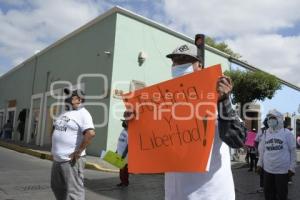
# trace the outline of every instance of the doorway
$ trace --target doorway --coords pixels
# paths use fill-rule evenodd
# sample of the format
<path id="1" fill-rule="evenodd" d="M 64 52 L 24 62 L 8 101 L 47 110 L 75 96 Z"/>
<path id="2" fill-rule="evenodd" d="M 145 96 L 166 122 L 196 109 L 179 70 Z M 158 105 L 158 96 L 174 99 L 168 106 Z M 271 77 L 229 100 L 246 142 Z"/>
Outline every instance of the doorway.
<path id="1" fill-rule="evenodd" d="M 41 94 L 35 94 L 37 95 L 33 95 L 31 99 L 31 105 L 29 115 L 27 136 L 26 138 L 26 142 L 31 144 L 40 145 L 39 143 L 41 132 L 42 113 L 42 105 L 43 95 Z"/>
<path id="2" fill-rule="evenodd" d="M 15 116 L 16 111 L 16 107 L 9 107 L 11 108 L 7 108 L 6 115 L 5 123 L 7 123 L 9 121 L 12 127 L 12 131 L 9 134 L 8 138 L 10 139 L 14 139 L 15 135 L 14 137 L 14 131 L 13 131 L 15 128 L 16 114 Z"/>
<path id="3" fill-rule="evenodd" d="M 4 121 L 5 117 L 4 119 L 5 115 L 4 117 L 4 109 L 0 109 L 0 138 L 2 138 L 3 134 L 3 133 L 2 129 L 5 122 Z"/>

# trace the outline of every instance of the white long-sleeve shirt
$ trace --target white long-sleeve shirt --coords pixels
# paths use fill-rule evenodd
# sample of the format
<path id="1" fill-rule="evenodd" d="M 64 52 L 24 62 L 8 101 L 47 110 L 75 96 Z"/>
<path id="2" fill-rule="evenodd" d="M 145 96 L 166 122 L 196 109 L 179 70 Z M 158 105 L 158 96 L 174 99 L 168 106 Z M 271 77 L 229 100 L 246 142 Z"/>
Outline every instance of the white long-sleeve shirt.
<path id="1" fill-rule="evenodd" d="M 296 141 L 293 134 L 287 129 L 282 128 L 272 132 L 268 129 L 261 139 L 262 139 L 259 145 L 259 153 L 261 156 L 259 157 L 258 166 L 261 166 L 266 171 L 270 173 L 277 174 L 284 174 L 288 173 L 288 170 L 295 172 L 296 160 Z"/>

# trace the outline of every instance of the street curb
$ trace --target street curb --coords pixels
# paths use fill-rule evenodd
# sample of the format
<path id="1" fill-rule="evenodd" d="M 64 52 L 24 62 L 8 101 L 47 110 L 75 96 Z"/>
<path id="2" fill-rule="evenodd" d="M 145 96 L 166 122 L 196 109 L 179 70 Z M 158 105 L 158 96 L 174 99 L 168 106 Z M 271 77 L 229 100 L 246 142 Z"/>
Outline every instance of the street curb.
<path id="1" fill-rule="evenodd" d="M 41 151 L 35 150 L 17 145 L 15 144 L 8 143 L 3 141 L 0 141 L 0 146 L 1 146 L 5 148 L 13 150 L 18 152 L 27 154 L 41 159 L 44 159 L 52 161 L 52 155 L 49 153 L 48 153 Z M 97 164 L 90 162 L 87 161 L 85 167 L 87 169 L 99 171 L 103 172 L 118 173 L 119 171 L 120 170 L 108 169 L 110 168 L 105 168 Z"/>
<path id="2" fill-rule="evenodd" d="M 103 172 L 118 173 L 119 173 L 119 170 L 110 169 L 102 167 L 100 165 L 90 162 L 86 162 L 86 164 L 85 168 L 88 169 L 99 171 Z"/>
<path id="3" fill-rule="evenodd" d="M 52 155 L 49 153 L 24 147 L 14 144 L 9 143 L 2 141 L 0 141 L 0 146 L 13 150 L 18 152 L 27 154 L 41 159 L 44 159 L 52 161 Z M 87 169 L 104 172 L 117 173 L 119 172 L 119 170 L 106 168 L 101 166 L 98 164 L 90 162 L 87 161 L 86 164 L 85 168 Z M 234 169 L 238 169 L 247 167 L 247 164 L 242 162 L 240 163 L 235 163 L 231 165 L 231 168 Z"/>

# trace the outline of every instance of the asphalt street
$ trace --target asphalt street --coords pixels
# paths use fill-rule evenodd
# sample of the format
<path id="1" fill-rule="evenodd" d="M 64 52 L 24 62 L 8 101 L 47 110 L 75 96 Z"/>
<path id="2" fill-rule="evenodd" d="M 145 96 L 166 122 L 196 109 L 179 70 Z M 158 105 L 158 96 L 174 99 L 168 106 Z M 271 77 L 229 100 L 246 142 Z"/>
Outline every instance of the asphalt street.
<path id="1" fill-rule="evenodd" d="M 44 160 L 10 150 L 0 147 L 0 200 L 55 200 L 50 187 L 50 177 L 51 161 Z M 120 188 L 115 185 L 119 183 L 118 174 L 116 173 L 112 173 L 89 170 L 85 170 L 85 177 L 86 199 L 91 200 L 163 200 L 164 195 L 163 186 L 164 184 L 163 175 L 130 175 L 130 186 L 127 188 Z M 236 192 L 236 200 L 263 200 L 263 193 L 256 193 L 259 183 L 259 177 L 253 172 L 248 172 L 247 168 L 233 169 Z M 289 186 L 289 199 L 294 200 L 300 199 L 300 190 L 298 189 L 300 184 L 300 171 L 297 167 L 297 173 L 293 180 L 293 184 Z M 226 184 L 226 180 L 220 183 L 220 188 L 224 184 Z"/>

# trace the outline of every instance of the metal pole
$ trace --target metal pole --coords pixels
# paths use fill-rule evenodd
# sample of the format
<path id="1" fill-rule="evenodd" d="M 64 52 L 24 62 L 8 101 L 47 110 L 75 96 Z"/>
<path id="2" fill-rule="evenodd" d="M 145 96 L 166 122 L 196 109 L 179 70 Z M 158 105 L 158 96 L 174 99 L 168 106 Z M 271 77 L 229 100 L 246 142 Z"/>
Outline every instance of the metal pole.
<path id="1" fill-rule="evenodd" d="M 198 58 L 200 58 L 202 66 L 203 69 L 205 65 L 205 35 L 203 34 L 196 34 L 195 37 L 195 44 L 197 47 L 197 54 Z"/>

